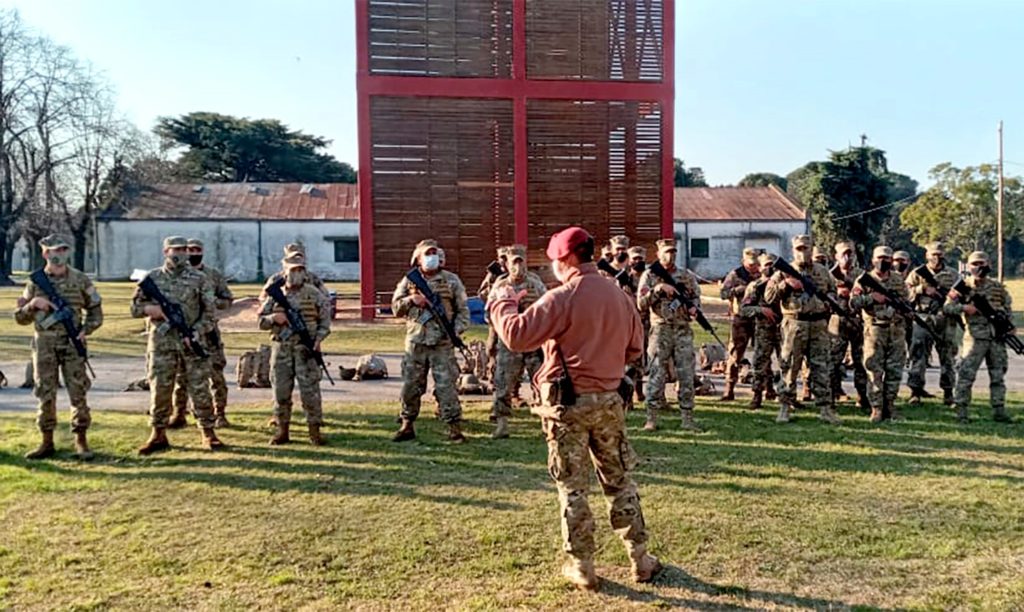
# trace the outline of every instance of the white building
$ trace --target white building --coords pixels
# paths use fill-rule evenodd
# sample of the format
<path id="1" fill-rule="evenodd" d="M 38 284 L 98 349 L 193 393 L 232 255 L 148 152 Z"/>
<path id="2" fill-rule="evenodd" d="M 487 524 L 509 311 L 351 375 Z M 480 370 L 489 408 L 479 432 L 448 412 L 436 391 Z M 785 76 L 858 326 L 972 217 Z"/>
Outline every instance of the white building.
<path id="1" fill-rule="evenodd" d="M 202 239 L 205 244 L 205 260 L 236 282 L 251 282 L 279 270 L 284 245 L 299 241 L 306 246 L 308 268 L 327 280 L 359 280 L 358 188 L 354 184 L 252 183 L 204 184 L 160 184 L 149 187 L 123 205 L 112 207 L 98 217 L 96 227 L 99 262 L 89 261 L 87 271 L 97 270 L 101 280 L 127 279 L 135 268 L 147 269 L 159 266 L 162 260 L 161 246 L 164 237 L 174 235 Z"/>
<path id="2" fill-rule="evenodd" d="M 810 217 L 803 207 L 792 197 L 774 186 L 760 187 L 676 188 L 674 196 L 674 233 L 679 246 L 679 262 L 706 279 L 720 279 L 740 264 L 743 249 L 747 247 L 759 248 L 789 258 L 790 240 L 795 235 L 810 233 Z"/>

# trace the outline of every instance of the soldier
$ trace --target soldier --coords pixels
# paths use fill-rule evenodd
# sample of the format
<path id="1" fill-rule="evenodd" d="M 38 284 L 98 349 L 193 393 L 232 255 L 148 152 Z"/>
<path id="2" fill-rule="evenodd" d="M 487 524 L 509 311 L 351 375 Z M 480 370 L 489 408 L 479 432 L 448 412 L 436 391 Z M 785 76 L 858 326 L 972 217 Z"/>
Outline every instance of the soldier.
<path id="1" fill-rule="evenodd" d="M 57 425 L 56 399 L 58 387 L 58 371 L 62 372 L 72 410 L 71 429 L 75 436 L 76 456 L 82 460 L 92 460 L 93 454 L 88 445 L 86 433 L 91 423 L 91 417 L 86 395 L 91 384 L 86 372 L 85 358 L 79 355 L 72 343 L 63 324 L 54 317 L 54 306 L 46 293 L 30 279 L 26 284 L 14 315 L 17 323 L 23 325 L 34 324 L 33 355 L 34 394 L 38 400 L 37 425 L 43 439 L 38 448 L 25 455 L 26 459 L 43 459 L 55 455 L 53 433 Z M 53 233 L 39 242 L 46 264 L 43 271 L 56 291 L 72 310 L 75 326 L 79 330 L 78 339 L 82 341 L 102 325 L 103 316 L 100 296 L 86 274 L 70 266 L 70 241 Z"/>
<path id="2" fill-rule="evenodd" d="M 202 446 L 210 451 L 224 446 L 215 433 L 209 382 L 210 376 L 209 359 L 199 359 L 192 350 L 190 340 L 182 337 L 171 328 L 161 307 L 136 288 L 131 305 L 131 315 L 136 318 L 149 317 L 149 334 L 147 350 L 148 375 L 151 393 L 150 422 L 152 429 L 150 437 L 138 451 L 143 456 L 170 447 L 166 432 L 172 408 L 171 404 L 174 382 L 179 369 L 184 369 L 194 415 L 202 432 Z M 198 337 L 204 338 L 213 327 L 213 317 L 215 302 L 213 291 L 204 274 L 188 266 L 187 243 L 184 237 L 172 236 L 163 241 L 164 264 L 148 274 L 167 299 L 179 305 L 182 309 L 187 323 L 194 328 Z"/>
<path id="3" fill-rule="evenodd" d="M 614 264 L 614 253 L 612 247 L 609 245 L 604 245 L 601 250 L 601 257 L 609 263 Z M 604 272 L 599 272 L 603 275 L 607 275 Z"/>
<path id="4" fill-rule="evenodd" d="M 739 363 L 743 358 L 747 347 L 754 334 L 755 320 L 741 316 L 741 304 L 746 291 L 746 287 L 758 277 L 759 273 L 758 257 L 760 253 L 757 249 L 744 248 L 742 258 L 742 264 L 727 274 L 721 285 L 720 298 L 728 302 L 731 319 L 731 332 L 728 350 L 728 359 L 725 370 L 725 389 L 721 401 L 734 401 L 734 390 L 738 379 Z"/>
<path id="5" fill-rule="evenodd" d="M 624 399 L 620 392 L 624 367 L 638 358 L 643 346 L 640 317 L 627 296 L 599 276 L 593 261 L 594 240 L 583 228 L 571 227 L 552 236 L 547 249 L 553 272 L 561 284 L 521 313 L 517 303 L 520 296 L 510 286 L 496 292 L 488 307 L 501 340 L 514 351 L 524 352 L 543 347 L 544 363 L 537 375 L 543 403 L 537 410 L 548 445 L 548 467 L 559 493 L 563 548 L 569 557 L 562 574 L 580 589 L 595 590 L 600 586 L 594 568 L 594 521 L 587 498 L 590 485 L 590 463 L 595 468 L 609 507 L 610 524 L 623 540 L 631 561 L 633 578 L 639 582 L 650 582 L 662 567 L 657 558 L 647 553 L 648 536 L 636 484 L 629 473 L 636 467 L 637 459 L 626 437 Z M 575 398 L 566 397 L 559 380 L 570 379 Z"/>
<path id="6" fill-rule="evenodd" d="M 943 394 L 943 401 L 948 405 L 953 405 L 953 390 L 955 382 L 956 326 L 952 317 L 946 315 L 942 308 L 944 298 L 960 277 L 955 270 L 945 265 L 943 245 L 937 241 L 926 245 L 926 264 L 912 270 L 907 279 L 910 299 L 921 316 L 942 339 L 935 347 L 940 363 L 940 384 Z M 925 389 L 925 374 L 934 339 L 928 331 L 915 324 L 910 349 L 911 366 L 908 374 L 907 383 L 911 391 L 909 404 L 918 404 L 922 398 L 932 397 Z M 932 287 L 923 277 L 929 273 L 939 286 Z"/>
<path id="7" fill-rule="evenodd" d="M 910 254 L 904 250 L 900 250 L 893 253 L 893 269 L 899 273 L 905 279 L 909 275 L 912 262 Z M 913 325 L 909 322 L 905 327 L 905 340 L 907 359 L 906 366 L 910 367 L 910 361 L 909 350 L 912 342 L 913 332 Z"/>
<path id="8" fill-rule="evenodd" d="M 677 391 L 682 420 L 681 426 L 684 430 L 702 431 L 693 418 L 694 402 L 694 390 L 693 386 L 695 371 L 693 337 L 690 321 L 694 319 L 699 303 L 700 290 L 696 275 L 684 268 L 678 268 L 675 262 L 677 250 L 674 239 L 663 239 L 657 241 L 659 263 L 670 273 L 677 283 L 686 288 L 689 297 L 693 302 L 693 307 L 688 309 L 679 305 L 676 287 L 663 282 L 648 269 L 640 277 L 637 300 L 638 309 L 642 312 L 649 312 L 651 327 L 648 346 L 649 375 L 645 392 L 647 416 L 644 429 L 650 431 L 657 430 L 657 411 L 666 407 L 665 392 L 668 364 L 674 364 L 677 380 Z"/>
<path id="9" fill-rule="evenodd" d="M 812 248 L 812 260 L 816 263 L 820 264 L 827 267 L 829 263 L 828 255 L 826 251 L 816 246 Z"/>
<path id="10" fill-rule="evenodd" d="M 759 278 L 746 285 L 740 313 L 743 317 L 755 322 L 754 336 L 753 381 L 753 397 L 749 406 L 753 410 L 761 408 L 764 394 L 769 400 L 775 397 L 771 368 L 772 355 L 780 352 L 781 333 L 780 326 L 782 315 L 777 305 L 773 306 L 768 304 L 765 299 L 765 290 L 773 271 L 773 267 L 777 258 L 774 254 L 764 253 L 759 256 Z"/>
<path id="11" fill-rule="evenodd" d="M 271 446 L 289 443 L 294 385 L 298 383 L 301 404 L 306 416 L 309 438 L 312 444 L 318 446 L 326 444 L 320 430 L 323 424 L 321 392 L 320 388 L 321 370 L 313 354 L 301 343 L 299 335 L 290 329 L 285 309 L 269 297 L 262 302 L 259 320 L 259 329 L 271 331 L 271 367 L 270 376 L 275 395 L 274 415 L 277 431 L 270 441 Z M 330 334 L 330 303 L 326 295 L 309 283 L 305 259 L 301 254 L 295 252 L 281 261 L 286 275 L 284 292 L 289 303 L 301 316 L 315 343 L 313 351 L 320 351 L 321 342 Z"/>
<path id="12" fill-rule="evenodd" d="M 402 365 L 403 384 L 401 394 L 401 427 L 392 438 L 395 443 L 415 439 L 414 423 L 419 414 L 421 398 L 426 389 L 428 371 L 432 370 L 435 386 L 434 393 L 438 400 L 442 420 L 448 425 L 448 440 L 457 443 L 465 441 L 461 428 L 461 406 L 455 386 L 459 373 L 454 366 L 454 350 L 453 343 L 436 317 L 428 308 L 429 301 L 406 276 L 397 285 L 392 298 L 392 309 L 396 317 L 405 317 L 407 322 L 405 349 Z M 440 269 L 437 243 L 433 240 L 423 240 L 416 245 L 410 263 L 419 267 L 431 290 L 441 301 L 445 315 L 452 323 L 456 333 L 460 335 L 468 328 L 470 320 L 465 287 L 457 275 Z"/>
<path id="13" fill-rule="evenodd" d="M 844 317 L 834 312 L 829 323 L 829 333 L 831 337 L 831 364 L 830 386 L 834 399 L 845 394 L 842 385 L 845 368 L 844 364 L 848 348 L 852 359 L 854 372 L 854 384 L 861 409 L 868 413 L 871 407 L 868 391 L 868 376 L 864 364 L 864 326 L 860 317 Z M 835 245 L 836 263 L 831 270 L 837 286 L 837 302 L 850 309 L 849 301 L 856 279 L 864 272 L 856 263 L 856 247 L 852 241 L 841 241 Z"/>
<path id="14" fill-rule="evenodd" d="M 496 369 L 494 379 L 494 397 L 490 419 L 497 424 L 492 436 L 496 439 L 509 437 L 508 420 L 512 413 L 512 402 L 513 391 L 519 384 L 525 369 L 532 380 L 543 360 L 542 354 L 538 351 L 523 353 L 513 352 L 498 338 L 497 346 Z M 537 301 L 546 291 L 546 286 L 536 274 L 528 271 L 526 260 L 526 247 L 522 245 L 515 245 L 508 248 L 508 274 L 498 279 L 495 283 L 492 295 L 503 291 L 503 287 L 512 287 L 516 293 L 523 292 L 518 304 L 521 312 Z"/>
<path id="15" fill-rule="evenodd" d="M 1007 423 L 1012 421 L 1005 408 L 1005 386 L 1004 379 L 1007 368 L 1007 354 L 1005 345 L 995 339 L 993 326 L 965 296 L 952 289 L 943 308 L 948 316 L 962 316 L 965 324 L 964 343 L 957 375 L 954 397 L 958 420 L 962 423 L 969 422 L 968 410 L 972 394 L 972 387 L 977 376 L 977 372 L 983 362 L 987 365 L 990 382 L 990 399 L 994 421 Z M 1003 312 L 1012 317 L 1011 297 L 1001 282 L 990 277 L 991 270 L 987 254 L 976 250 L 968 256 L 969 276 L 963 280 L 973 294 L 984 296 L 994 310 Z"/>
<path id="16" fill-rule="evenodd" d="M 645 402 L 644 386 L 643 382 L 647 371 L 647 365 L 646 361 L 648 338 L 650 331 L 650 321 L 649 312 L 642 312 L 641 317 L 644 333 L 644 352 L 640 359 L 628 366 L 627 370 L 633 381 L 636 401 Z M 632 287 L 638 288 L 641 275 L 646 269 L 646 259 L 647 249 L 640 246 L 633 246 L 628 251 L 630 258 L 630 282 Z M 632 409 L 632 401 L 629 401 L 630 409 Z"/>
<path id="17" fill-rule="evenodd" d="M 834 410 L 829 384 L 830 345 L 827 330 L 830 313 L 827 305 L 820 297 L 805 292 L 802 280 L 776 271 L 765 288 L 766 303 L 780 305 L 783 315 L 781 329 L 782 333 L 781 366 L 783 387 L 780 393 L 781 408 L 776 421 L 782 423 L 790 422 L 790 413 L 796 400 L 795 385 L 802 361 L 806 358 L 809 366 L 808 380 L 822 420 L 833 425 L 842 423 Z M 813 281 L 818 289 L 834 296 L 837 287 L 826 267 L 811 260 L 812 238 L 807 235 L 796 235 L 792 240 L 794 263 L 796 270 Z"/>
<path id="18" fill-rule="evenodd" d="M 905 360 L 904 316 L 900 314 L 883 294 L 866 289 L 859 278 L 852 291 L 850 302 L 852 309 L 860 310 L 864 323 L 864 365 L 868 375 L 872 423 L 880 423 L 888 413 L 892 421 L 903 420 L 895 401 L 902 378 L 902 372 Z M 887 289 L 905 299 L 907 291 L 903 277 L 892 268 L 892 248 L 878 245 L 873 251 L 872 270 L 864 273 L 871 276 Z"/>
<path id="19" fill-rule="evenodd" d="M 305 271 L 307 277 L 305 283 L 313 286 L 326 295 L 329 295 L 329 291 L 322 279 L 316 274 L 307 268 Z M 266 289 L 272 284 L 279 281 L 287 276 L 287 270 L 282 269 L 272 275 L 266 281 L 259 297 L 259 303 L 262 304 L 266 298 Z M 299 254 L 304 260 L 306 256 L 306 251 L 303 243 L 290 243 L 284 246 L 284 258 L 286 259 L 294 254 Z"/>
<path id="20" fill-rule="evenodd" d="M 206 338 L 210 351 L 210 360 L 211 376 L 210 383 L 213 400 L 216 428 L 229 427 L 226 417 L 227 388 L 224 370 L 227 364 L 224 345 L 215 315 L 214 326 Z M 232 305 L 233 295 L 222 272 L 208 265 L 203 262 L 204 245 L 200 239 L 192 238 L 187 241 L 190 266 L 205 274 L 214 291 L 216 308 L 222 312 Z M 174 415 L 168 425 L 172 429 L 186 427 L 186 415 L 188 400 L 184 371 L 179 370 L 173 395 Z"/>
<path id="21" fill-rule="evenodd" d="M 497 257 L 496 260 L 502 271 L 498 274 L 488 270 L 477 291 L 477 296 L 484 302 L 485 306 L 491 290 L 496 280 L 503 275 L 507 274 L 508 268 L 507 256 L 509 247 L 505 246 L 499 246 L 496 252 Z M 493 327 L 488 319 L 488 335 L 485 346 L 488 358 L 488 368 L 489 377 L 493 382 L 494 376 L 494 369 L 496 368 L 497 346 L 497 339 Z"/>
<path id="22" fill-rule="evenodd" d="M 610 240 L 610 246 L 612 250 L 613 256 L 612 266 L 617 270 L 621 270 L 628 267 L 629 256 L 628 251 L 630 244 L 630 239 L 624 235 L 615 235 Z"/>

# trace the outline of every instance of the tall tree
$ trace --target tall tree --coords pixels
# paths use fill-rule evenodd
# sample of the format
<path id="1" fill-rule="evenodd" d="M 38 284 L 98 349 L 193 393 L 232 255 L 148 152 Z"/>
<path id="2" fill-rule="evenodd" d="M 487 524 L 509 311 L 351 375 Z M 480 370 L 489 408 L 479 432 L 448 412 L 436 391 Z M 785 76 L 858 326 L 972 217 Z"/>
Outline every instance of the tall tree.
<path id="1" fill-rule="evenodd" d="M 682 159 L 674 158 L 674 183 L 675 187 L 707 187 L 707 185 L 702 168 L 698 167 L 687 168 Z"/>
<path id="2" fill-rule="evenodd" d="M 186 147 L 178 161 L 184 173 L 192 179 L 215 182 L 356 182 L 356 174 L 352 167 L 320 151 L 330 144 L 330 140 L 290 129 L 280 121 L 269 119 L 254 120 L 207 112 L 195 112 L 175 118 L 165 117 L 159 119 L 154 132 L 167 142 Z"/>
<path id="3" fill-rule="evenodd" d="M 760 173 L 754 173 L 748 174 L 741 179 L 738 184 L 739 187 L 765 187 L 770 185 L 774 185 L 784 191 L 787 189 L 787 182 L 786 178 L 773 173 L 765 172 Z"/>

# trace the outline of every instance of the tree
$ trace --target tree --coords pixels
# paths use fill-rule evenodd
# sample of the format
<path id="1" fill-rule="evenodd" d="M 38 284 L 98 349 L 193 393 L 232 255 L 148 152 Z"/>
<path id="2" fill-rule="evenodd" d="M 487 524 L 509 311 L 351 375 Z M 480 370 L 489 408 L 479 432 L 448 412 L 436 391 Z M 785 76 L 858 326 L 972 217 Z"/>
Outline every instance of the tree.
<path id="1" fill-rule="evenodd" d="M 995 166 L 987 164 L 960 169 L 947 162 L 934 167 L 928 175 L 936 183 L 901 213 L 901 220 L 904 226 L 911 229 L 914 242 L 921 245 L 938 240 L 944 242 L 949 250 L 956 250 L 963 254 L 976 250 L 984 250 L 994 255 L 996 247 L 996 227 L 998 172 Z M 1009 177 L 1004 180 L 1004 238 L 1008 241 L 1022 234 L 1022 208 L 1024 204 L 1024 183 L 1020 177 Z"/>
<path id="2" fill-rule="evenodd" d="M 207 112 L 195 112 L 175 118 L 163 117 L 159 119 L 154 132 L 167 143 L 187 147 L 178 160 L 184 174 L 194 180 L 217 182 L 337 182 L 356 183 L 356 174 L 352 167 L 320 151 L 330 144 L 329 140 L 290 129 L 280 121 L 269 119 L 254 120 Z"/>
<path id="3" fill-rule="evenodd" d="M 703 171 L 700 167 L 692 167 L 687 169 L 683 161 L 675 157 L 674 162 L 674 183 L 675 187 L 707 187 Z"/>
<path id="4" fill-rule="evenodd" d="M 773 173 L 763 172 L 761 173 L 751 173 L 742 178 L 738 184 L 739 187 L 765 187 L 773 184 L 783 191 L 787 189 L 787 179 Z"/>

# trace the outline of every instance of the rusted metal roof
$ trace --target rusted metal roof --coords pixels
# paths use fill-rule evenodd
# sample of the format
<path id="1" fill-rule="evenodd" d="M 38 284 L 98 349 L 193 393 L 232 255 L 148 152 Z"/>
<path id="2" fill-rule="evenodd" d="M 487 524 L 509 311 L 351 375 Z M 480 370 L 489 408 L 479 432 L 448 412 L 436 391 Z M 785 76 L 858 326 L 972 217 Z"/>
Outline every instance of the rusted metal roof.
<path id="1" fill-rule="evenodd" d="M 673 216 L 676 221 L 732 221 L 805 220 L 806 212 L 796 199 L 774 186 L 767 187 L 718 187 L 714 188 L 696 187 L 677 187 L 674 191 L 674 207 Z"/>
<path id="2" fill-rule="evenodd" d="M 128 201 L 110 208 L 101 215 L 101 219 L 151 220 L 199 219 L 226 220 L 358 220 L 358 187 L 354 184 L 333 183 L 321 184 L 286 183 L 212 183 L 206 184 L 167 183 L 148 186 Z"/>

